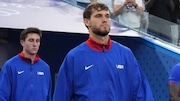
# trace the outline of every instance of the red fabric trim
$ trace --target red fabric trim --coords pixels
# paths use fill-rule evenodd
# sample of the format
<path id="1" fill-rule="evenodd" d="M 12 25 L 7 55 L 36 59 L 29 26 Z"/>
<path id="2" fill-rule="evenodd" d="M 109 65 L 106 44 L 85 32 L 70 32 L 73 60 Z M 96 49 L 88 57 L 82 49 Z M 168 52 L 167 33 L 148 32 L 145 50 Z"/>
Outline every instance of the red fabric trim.
<path id="1" fill-rule="evenodd" d="M 109 37 L 108 44 L 106 45 L 95 42 L 92 38 L 89 37 L 89 38 L 86 42 L 87 45 L 93 49 L 99 51 L 103 51 L 103 47 L 104 47 L 104 51 L 105 51 L 109 50 L 112 46 L 112 41 Z"/>
<path id="2" fill-rule="evenodd" d="M 31 62 L 31 59 L 27 58 L 24 56 L 23 52 L 22 52 L 18 54 L 21 58 L 28 62 Z M 34 60 L 33 63 L 34 63 L 40 59 L 39 55 L 36 55 Z"/>

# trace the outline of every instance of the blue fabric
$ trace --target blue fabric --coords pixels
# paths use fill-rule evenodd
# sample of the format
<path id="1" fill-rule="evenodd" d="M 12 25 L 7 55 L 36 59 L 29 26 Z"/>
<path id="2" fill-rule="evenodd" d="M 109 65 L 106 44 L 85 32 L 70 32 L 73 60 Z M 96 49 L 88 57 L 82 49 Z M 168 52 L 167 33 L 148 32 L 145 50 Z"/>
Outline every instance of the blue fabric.
<path id="1" fill-rule="evenodd" d="M 71 101 L 73 98 L 73 101 L 154 101 L 152 94 L 151 89 L 147 80 L 143 73 L 140 69 L 134 56 L 130 49 L 114 41 L 113 41 L 111 49 L 107 51 L 103 52 L 97 51 L 92 49 L 85 43 L 83 43 L 78 46 L 70 51 L 65 58 L 60 68 L 58 75 L 53 101 Z"/>
<path id="2" fill-rule="evenodd" d="M 180 85 L 180 72 L 179 74 L 180 68 L 180 63 L 179 63 L 174 66 L 173 67 L 170 74 L 169 78 L 169 82 L 174 82 Z"/>
<path id="3" fill-rule="evenodd" d="M 50 69 L 48 65 L 42 60 L 41 59 L 32 64 L 31 63 L 26 61 L 23 59 L 18 55 L 16 55 L 5 63 L 0 74 L 0 101 L 51 101 L 51 88 L 52 84 L 51 80 Z"/>

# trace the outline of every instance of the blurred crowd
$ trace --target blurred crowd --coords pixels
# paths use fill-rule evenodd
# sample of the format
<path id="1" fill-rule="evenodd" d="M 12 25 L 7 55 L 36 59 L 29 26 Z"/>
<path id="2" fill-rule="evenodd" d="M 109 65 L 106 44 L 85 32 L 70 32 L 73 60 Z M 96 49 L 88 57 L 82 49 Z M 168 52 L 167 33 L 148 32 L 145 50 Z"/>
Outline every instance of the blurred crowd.
<path id="1" fill-rule="evenodd" d="M 109 8 L 111 12 L 110 12 L 112 16 L 110 17 L 115 20 L 121 24 L 125 25 L 129 27 L 135 28 L 139 28 L 142 24 L 146 25 L 148 23 L 147 19 L 149 14 L 153 15 L 168 21 L 175 23 L 180 24 L 180 1 L 178 0 L 67 0 L 70 2 L 74 4 L 84 8 L 85 7 L 90 3 L 93 2 L 102 2 L 106 4 Z"/>

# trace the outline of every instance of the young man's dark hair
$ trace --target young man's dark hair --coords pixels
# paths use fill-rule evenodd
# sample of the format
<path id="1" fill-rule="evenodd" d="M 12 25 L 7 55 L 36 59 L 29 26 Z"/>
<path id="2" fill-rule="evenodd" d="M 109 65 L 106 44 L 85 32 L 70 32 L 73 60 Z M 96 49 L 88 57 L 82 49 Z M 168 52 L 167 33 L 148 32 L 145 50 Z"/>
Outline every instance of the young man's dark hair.
<path id="1" fill-rule="evenodd" d="M 36 27 L 30 27 L 26 29 L 25 29 L 21 32 L 20 37 L 21 40 L 25 40 L 28 34 L 31 33 L 35 33 L 39 35 L 41 39 L 42 37 L 42 33 L 40 29 Z"/>

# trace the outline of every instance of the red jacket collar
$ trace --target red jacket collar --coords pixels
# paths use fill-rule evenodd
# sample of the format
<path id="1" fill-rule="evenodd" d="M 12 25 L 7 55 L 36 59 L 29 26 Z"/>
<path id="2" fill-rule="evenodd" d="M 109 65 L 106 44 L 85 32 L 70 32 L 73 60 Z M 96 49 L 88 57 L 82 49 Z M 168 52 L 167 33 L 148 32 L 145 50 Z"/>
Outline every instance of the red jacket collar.
<path id="1" fill-rule="evenodd" d="M 31 59 L 24 57 L 24 56 L 23 52 L 22 52 L 18 54 L 21 58 L 28 62 L 31 62 Z M 34 60 L 33 63 L 34 63 L 40 59 L 39 55 L 36 55 Z"/>
<path id="2" fill-rule="evenodd" d="M 89 37 L 89 38 L 86 42 L 87 45 L 93 49 L 98 51 L 102 51 L 101 52 L 109 50 L 112 46 L 112 40 L 109 38 L 108 44 L 106 45 L 95 42 L 92 38 Z"/>

